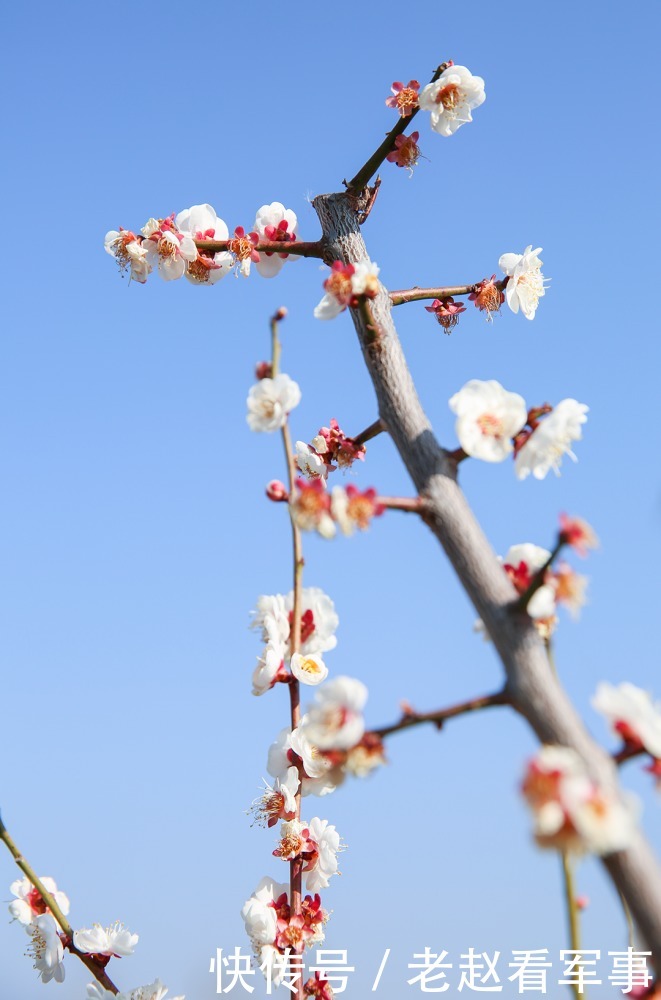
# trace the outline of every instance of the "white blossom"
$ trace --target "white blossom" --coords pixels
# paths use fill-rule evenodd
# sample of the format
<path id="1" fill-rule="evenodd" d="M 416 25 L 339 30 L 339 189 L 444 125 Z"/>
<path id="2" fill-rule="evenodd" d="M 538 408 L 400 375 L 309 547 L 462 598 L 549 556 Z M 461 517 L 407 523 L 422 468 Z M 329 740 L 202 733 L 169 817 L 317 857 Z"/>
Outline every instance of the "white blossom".
<path id="1" fill-rule="evenodd" d="M 96 922 L 91 928 L 85 928 L 74 931 L 73 940 L 75 945 L 81 952 L 111 956 L 124 957 L 132 955 L 139 939 L 138 934 L 132 934 L 121 922 L 117 922 L 105 928 Z"/>
<path id="2" fill-rule="evenodd" d="M 258 661 L 252 676 L 252 694 L 256 696 L 260 696 L 273 687 L 284 658 L 284 651 L 282 647 L 276 647 L 268 645 L 264 650 Z"/>
<path id="3" fill-rule="evenodd" d="M 474 75 L 464 66 L 453 65 L 444 70 L 437 81 L 424 87 L 419 96 L 419 108 L 430 111 L 432 129 L 443 136 L 450 136 L 464 123 L 472 121 L 471 111 L 481 105 L 485 99 L 484 79 Z"/>
<path id="4" fill-rule="evenodd" d="M 58 926 L 50 912 L 37 915 L 33 921 L 24 928 L 32 940 L 27 953 L 34 959 L 34 968 L 39 972 L 42 982 L 46 983 L 53 979 L 57 982 L 62 983 L 65 977 L 65 969 L 63 964 L 64 950 L 58 931 Z"/>
<path id="5" fill-rule="evenodd" d="M 520 308 L 526 319 L 533 320 L 539 300 L 545 293 L 544 283 L 545 279 L 541 272 L 542 262 L 537 255 L 543 251 L 541 247 L 534 250 L 530 244 L 522 254 L 508 253 L 501 255 L 499 262 L 499 267 L 509 279 L 505 288 L 505 296 L 507 304 L 514 313 L 518 313 Z"/>
<path id="6" fill-rule="evenodd" d="M 291 658 L 290 663 L 290 668 L 293 675 L 300 683 L 311 686 L 317 685 L 324 681 L 328 675 L 328 669 L 319 654 L 309 655 L 307 656 L 296 652 Z"/>
<path id="7" fill-rule="evenodd" d="M 180 234 L 170 228 L 157 229 L 151 236 L 143 241 L 142 247 L 146 252 L 146 260 L 150 267 L 157 267 L 160 275 L 165 280 L 172 280 L 180 278 L 185 272 L 187 264 L 197 259 L 197 249 L 193 240 L 190 236 Z"/>
<path id="8" fill-rule="evenodd" d="M 326 480 L 328 475 L 328 467 L 321 456 L 316 449 L 302 441 L 297 441 L 295 445 L 297 467 L 305 476 L 311 479 L 315 479 L 320 478 Z"/>
<path id="9" fill-rule="evenodd" d="M 302 588 L 301 601 L 302 629 L 300 652 L 305 655 L 312 655 L 328 652 L 335 648 L 337 644 L 335 633 L 339 625 L 339 620 L 333 601 L 321 588 L 315 587 Z M 287 612 L 293 611 L 293 591 L 290 591 L 285 600 L 285 608 Z"/>
<path id="10" fill-rule="evenodd" d="M 328 887 L 330 877 L 338 872 L 337 854 L 340 849 L 340 838 L 334 826 L 329 825 L 328 821 L 314 817 L 309 824 L 310 838 L 316 842 L 317 852 L 313 866 L 305 871 L 306 890 L 313 893 Z"/>
<path id="11" fill-rule="evenodd" d="M 315 694 L 315 700 L 302 720 L 299 729 L 301 735 L 314 746 L 322 750 L 347 750 L 359 743 L 365 731 L 365 725 L 362 711 L 368 695 L 367 688 L 358 680 L 344 676 L 340 676 L 322 687 Z"/>
<path id="12" fill-rule="evenodd" d="M 301 399 L 301 392 L 298 384 L 285 374 L 280 374 L 272 378 L 263 378 L 251 387 L 247 400 L 248 412 L 247 419 L 250 429 L 257 432 L 273 432 L 284 427 L 288 415 L 299 403 Z"/>
<path id="13" fill-rule="evenodd" d="M 511 546 L 503 561 L 504 565 L 509 566 L 516 570 L 523 563 L 530 577 L 534 577 L 551 556 L 550 551 L 532 543 L 522 543 Z M 556 598 L 554 586 L 544 583 L 536 592 L 527 605 L 527 613 L 534 619 L 549 619 L 555 614 L 556 606 Z"/>
<path id="14" fill-rule="evenodd" d="M 527 409 L 524 399 L 518 394 L 506 391 L 496 380 L 483 381 L 475 379 L 466 383 L 449 401 L 450 409 L 457 415 L 456 432 L 463 451 L 470 456 L 490 462 L 502 462 L 513 450 L 512 438 L 525 426 L 527 419 Z"/>
<path id="15" fill-rule="evenodd" d="M 269 205 L 263 205 L 257 212 L 252 230 L 257 233 L 261 241 L 282 241 L 283 246 L 282 253 L 286 255 L 274 254 L 259 253 L 259 260 L 255 266 L 260 275 L 267 278 L 272 277 L 278 274 L 286 260 L 294 261 L 299 259 L 295 254 L 291 256 L 287 255 L 287 245 L 291 236 L 296 237 L 297 217 L 293 210 L 287 209 L 280 202 L 274 202 Z"/>
<path id="16" fill-rule="evenodd" d="M 106 252 L 115 257 L 122 271 L 130 267 L 130 278 L 140 283 L 145 283 L 152 268 L 147 260 L 147 251 L 131 232 L 124 230 L 118 231 L 110 231 L 105 235 L 104 246 Z"/>
<path id="17" fill-rule="evenodd" d="M 601 681 L 592 700 L 593 707 L 607 719 L 613 733 L 630 742 L 639 741 L 643 748 L 654 758 L 661 759 L 661 702 L 654 703 L 648 692 L 628 682 L 615 686 Z"/>
<path id="18" fill-rule="evenodd" d="M 538 480 L 544 479 L 551 468 L 558 476 L 562 458 L 565 453 L 574 461 L 578 461 L 571 450 L 571 443 L 582 438 L 581 425 L 587 421 L 588 406 L 570 398 L 561 401 L 547 416 L 543 417 L 519 451 L 515 461 L 515 471 L 518 479 L 524 479 L 531 473 Z"/>
<path id="19" fill-rule="evenodd" d="M 10 892 L 16 897 L 9 905 L 9 910 L 12 917 L 24 925 L 32 923 L 37 916 L 45 911 L 46 907 L 40 894 L 27 878 L 14 880 L 10 886 Z M 41 875 L 40 880 L 45 890 L 51 894 L 65 917 L 69 913 L 70 905 L 69 900 L 65 893 L 57 889 L 57 884 L 53 878 Z"/>
<path id="20" fill-rule="evenodd" d="M 276 882 L 266 875 L 261 881 L 254 892 L 244 905 L 241 912 L 247 934 L 253 945 L 258 946 L 273 944 L 276 936 L 277 920 L 277 914 L 275 909 L 272 905 L 283 893 L 288 894 L 288 887 L 284 884 Z"/>
<path id="21" fill-rule="evenodd" d="M 215 209 L 210 204 L 201 204 L 182 211 L 176 217 L 175 222 L 179 232 L 195 241 L 212 240 L 221 241 L 228 240 L 229 232 L 226 223 L 216 215 Z M 198 251 L 196 259 L 188 263 L 184 276 L 195 285 L 213 285 L 233 269 L 235 257 L 228 251 L 221 251 L 213 255 L 203 255 Z M 209 260 L 215 265 L 210 267 Z"/>

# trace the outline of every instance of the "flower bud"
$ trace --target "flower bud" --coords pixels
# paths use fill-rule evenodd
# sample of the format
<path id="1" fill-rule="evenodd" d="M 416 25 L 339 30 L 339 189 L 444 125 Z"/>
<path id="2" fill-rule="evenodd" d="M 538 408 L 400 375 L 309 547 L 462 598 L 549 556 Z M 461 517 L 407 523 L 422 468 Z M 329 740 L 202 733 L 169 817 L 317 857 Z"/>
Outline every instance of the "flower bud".
<path id="1" fill-rule="evenodd" d="M 286 502 L 289 498 L 289 494 L 284 484 L 278 480 L 271 480 L 267 485 L 266 490 L 266 494 L 269 499 L 275 502 Z"/>

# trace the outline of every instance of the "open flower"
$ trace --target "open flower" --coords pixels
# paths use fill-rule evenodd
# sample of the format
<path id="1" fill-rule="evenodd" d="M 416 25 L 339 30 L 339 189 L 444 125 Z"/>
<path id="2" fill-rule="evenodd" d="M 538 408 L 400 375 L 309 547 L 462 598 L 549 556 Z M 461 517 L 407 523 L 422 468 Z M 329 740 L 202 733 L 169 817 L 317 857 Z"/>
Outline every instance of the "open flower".
<path id="1" fill-rule="evenodd" d="M 248 277 L 250 273 L 251 262 L 259 262 L 260 256 L 255 248 L 259 241 L 258 235 L 254 232 L 246 234 L 244 228 L 240 226 L 235 228 L 234 234 L 228 243 L 228 249 L 237 265 L 238 269 L 242 276 Z"/>
<path id="2" fill-rule="evenodd" d="M 268 785 L 265 781 L 265 792 L 254 802 L 251 810 L 254 814 L 257 823 L 266 825 L 270 828 L 280 820 L 291 820 L 295 818 L 296 812 L 296 794 L 300 785 L 299 773 L 297 767 L 291 765 L 287 770 L 284 780 L 276 778 L 273 786 Z"/>
<path id="3" fill-rule="evenodd" d="M 85 928 L 74 932 L 73 939 L 74 945 L 79 951 L 90 954 L 109 956 L 124 957 L 132 955 L 140 937 L 136 934 L 132 934 L 120 922 L 116 922 L 112 925 L 104 928 L 96 922 L 91 928 Z"/>
<path id="4" fill-rule="evenodd" d="M 522 543 L 511 546 L 503 561 L 503 567 L 519 594 L 525 594 L 532 583 L 535 576 L 547 562 L 551 555 L 550 551 L 531 543 Z M 554 618 L 556 607 L 556 594 L 552 583 L 546 582 L 534 593 L 527 606 L 527 613 L 534 619 L 546 622 Z"/>
<path id="5" fill-rule="evenodd" d="M 325 820 L 314 817 L 309 824 L 309 833 L 310 839 L 315 845 L 314 849 L 306 859 L 303 868 L 306 881 L 306 889 L 311 893 L 328 887 L 330 878 L 338 872 L 337 852 L 341 849 L 339 835 L 334 827 Z"/>
<path id="6" fill-rule="evenodd" d="M 301 392 L 298 384 L 285 374 L 280 374 L 273 378 L 263 378 L 251 387 L 247 400 L 248 412 L 247 419 L 250 429 L 257 432 L 266 432 L 271 433 L 284 427 L 288 415 L 299 403 L 301 399 Z"/>
<path id="7" fill-rule="evenodd" d="M 406 85 L 398 81 L 393 83 L 391 89 L 392 95 L 385 100 L 386 107 L 396 108 L 401 118 L 409 117 L 418 106 L 418 98 L 420 86 L 418 80 L 412 80 Z"/>
<path id="8" fill-rule="evenodd" d="M 294 677 L 301 683 L 311 686 L 316 686 L 326 679 L 328 675 L 328 669 L 319 654 L 305 656 L 299 653 L 294 653 L 290 662 L 290 670 Z"/>
<path id="9" fill-rule="evenodd" d="M 642 749 L 657 759 L 661 758 L 661 703 L 654 703 L 649 693 L 631 683 L 625 682 L 617 686 L 602 681 L 598 686 L 592 702 L 593 707 L 605 717 L 614 733 L 620 736 L 629 747 Z"/>
<path id="10" fill-rule="evenodd" d="M 500 311 L 500 307 L 505 300 L 505 294 L 496 283 L 496 275 L 494 274 L 489 278 L 485 278 L 474 286 L 474 291 L 470 293 L 468 297 L 480 311 L 485 311 L 487 314 L 487 321 L 491 322 L 495 314 Z"/>
<path id="11" fill-rule="evenodd" d="M 314 746 L 322 750 L 347 750 L 359 743 L 366 729 L 362 712 L 368 695 L 367 688 L 358 680 L 343 675 L 321 687 L 315 694 L 315 700 L 302 720 L 299 728 L 302 735 Z"/>
<path id="12" fill-rule="evenodd" d="M 566 399 L 558 403 L 549 414 L 537 422 L 532 433 L 524 435 L 523 443 L 517 449 L 515 464 L 515 471 L 518 479 L 524 479 L 531 473 L 537 479 L 544 479 L 551 468 L 558 476 L 563 454 L 568 454 L 573 461 L 578 461 L 571 450 L 571 443 L 582 438 L 581 425 L 587 421 L 588 406 L 573 399 Z"/>
<path id="13" fill-rule="evenodd" d="M 386 508 L 377 500 L 377 492 L 373 487 L 361 492 L 355 485 L 350 485 L 345 488 L 338 486 L 333 488 L 331 498 L 331 513 L 334 520 L 338 523 L 343 534 L 347 536 L 352 535 L 356 528 L 363 531 L 368 528 L 373 517 L 382 515 Z"/>
<path id="14" fill-rule="evenodd" d="M 379 285 L 378 279 L 379 267 L 374 263 L 367 261 L 361 261 L 355 264 L 343 264 L 339 261 L 335 261 L 331 268 L 331 273 L 324 283 L 325 295 L 314 310 L 315 318 L 325 320 L 333 318 L 349 306 L 355 306 L 361 296 L 368 298 L 375 298 Z"/>
<path id="15" fill-rule="evenodd" d="M 288 677 L 287 672 L 284 667 L 284 645 L 279 644 L 275 645 L 267 645 L 258 661 L 252 676 L 252 695 L 260 696 L 273 687 L 277 681 Z"/>
<path id="16" fill-rule="evenodd" d="M 16 880 L 10 885 L 10 892 L 16 897 L 9 905 L 9 911 L 12 917 L 27 926 L 34 921 L 36 917 L 49 911 L 39 892 L 27 878 Z M 70 906 L 69 900 L 65 893 L 59 890 L 54 879 L 47 876 L 41 876 L 40 880 L 47 892 L 51 894 L 65 917 L 69 912 Z"/>
<path id="17" fill-rule="evenodd" d="M 65 968 L 63 964 L 64 950 L 58 931 L 58 927 L 51 913 L 47 912 L 36 916 L 33 922 L 24 927 L 31 939 L 31 943 L 28 949 L 28 954 L 34 959 L 34 967 L 39 973 L 42 982 L 47 983 L 53 979 L 57 982 L 62 983 L 65 977 Z"/>
<path id="18" fill-rule="evenodd" d="M 130 270 L 130 278 L 140 283 L 145 283 L 151 268 L 147 260 L 147 251 L 142 246 L 142 240 L 133 233 L 120 227 L 119 231 L 110 231 L 105 235 L 104 247 L 107 253 L 115 257 L 121 272 L 125 272 L 128 267 Z"/>
<path id="19" fill-rule="evenodd" d="M 289 503 L 292 517 L 299 528 L 303 531 L 311 531 L 315 530 L 324 538 L 329 539 L 335 536 L 336 528 L 330 512 L 331 504 L 331 499 L 321 478 L 310 481 L 298 479 L 292 492 Z"/>
<path id="20" fill-rule="evenodd" d="M 418 164 L 421 153 L 418 144 L 419 132 L 415 131 L 408 136 L 400 135 L 396 137 L 393 150 L 387 155 L 386 161 L 395 163 L 396 166 L 408 169 L 411 175 L 414 167 Z"/>
<path id="21" fill-rule="evenodd" d="M 141 246 L 146 252 L 146 261 L 150 268 L 157 267 L 160 275 L 166 280 L 174 280 L 179 278 L 185 273 L 187 264 L 196 260 L 198 255 L 197 249 L 191 236 L 180 233 L 177 229 L 172 217 L 159 220 L 149 220 L 142 231 L 145 236 Z"/>
<path id="22" fill-rule="evenodd" d="M 425 310 L 433 314 L 438 322 L 448 334 L 458 324 L 460 314 L 467 309 L 462 303 L 456 303 L 451 295 L 440 299 L 435 299 L 430 306 L 426 306 Z"/>
<path id="23" fill-rule="evenodd" d="M 453 65 L 445 69 L 437 81 L 424 87 L 419 96 L 419 105 L 421 109 L 430 111 L 432 129 L 443 136 L 450 136 L 464 123 L 472 121 L 471 111 L 481 105 L 485 99 L 484 79 L 473 75 L 466 67 Z"/>
<path id="24" fill-rule="evenodd" d="M 450 408 L 458 417 L 455 427 L 458 439 L 463 450 L 467 455 L 489 462 L 501 462 L 513 451 L 512 439 L 526 425 L 527 411 L 524 399 L 518 394 L 506 391 L 499 382 L 493 380 L 483 381 L 475 379 L 465 384 L 449 401 Z"/>
<path id="25" fill-rule="evenodd" d="M 614 794 L 597 786 L 587 772 L 582 760 L 573 749 L 557 746 L 544 746 L 529 763 L 521 789 L 533 812 L 535 838 L 540 846 L 572 851 L 577 853 L 588 852 L 603 855 L 624 849 L 630 844 L 635 831 L 635 808 L 632 802 L 618 799 Z"/>
<path id="26" fill-rule="evenodd" d="M 178 230 L 195 241 L 223 241 L 228 239 L 229 235 L 228 227 L 222 219 L 218 218 L 213 207 L 208 204 L 201 204 L 184 210 L 177 215 L 175 221 Z M 232 270 L 235 258 L 229 251 L 222 251 L 215 254 L 205 253 L 198 250 L 196 259 L 188 263 L 185 276 L 191 283 L 199 285 L 213 285 Z"/>
<path id="27" fill-rule="evenodd" d="M 253 228 L 261 240 L 283 243 L 283 252 L 277 254 L 269 253 L 259 253 L 256 268 L 259 274 L 266 278 L 276 276 L 287 259 L 298 260 L 296 256 L 291 257 L 286 251 L 286 244 L 296 240 L 297 215 L 291 210 L 285 208 L 280 202 L 274 202 L 269 205 L 263 205 L 257 212 Z"/>
<path id="28" fill-rule="evenodd" d="M 260 882 L 255 891 L 243 906 L 241 913 L 244 921 L 246 932 L 253 946 L 272 945 L 276 939 L 278 914 L 275 905 L 275 901 L 289 890 L 285 884 L 275 882 L 272 878 L 266 876 Z"/>
<path id="29" fill-rule="evenodd" d="M 507 304 L 514 313 L 518 313 L 520 308 L 525 317 L 530 320 L 534 318 L 539 299 L 545 295 L 544 278 L 541 272 L 542 262 L 537 255 L 542 252 L 542 248 L 532 249 L 532 245 L 528 245 L 522 254 L 506 253 L 500 256 L 499 265 L 508 279 L 505 289 L 505 296 Z"/>
<path id="30" fill-rule="evenodd" d="M 326 480 L 330 469 L 335 467 L 327 462 L 324 454 L 320 454 L 312 445 L 309 445 L 302 441 L 297 441 L 295 445 L 296 453 L 295 457 L 298 469 L 309 479 L 321 479 Z"/>
<path id="31" fill-rule="evenodd" d="M 560 516 L 560 535 L 564 543 L 572 548 L 582 557 L 587 557 L 588 550 L 598 548 L 599 540 L 596 534 L 588 522 L 579 517 L 571 517 L 563 512 Z"/>

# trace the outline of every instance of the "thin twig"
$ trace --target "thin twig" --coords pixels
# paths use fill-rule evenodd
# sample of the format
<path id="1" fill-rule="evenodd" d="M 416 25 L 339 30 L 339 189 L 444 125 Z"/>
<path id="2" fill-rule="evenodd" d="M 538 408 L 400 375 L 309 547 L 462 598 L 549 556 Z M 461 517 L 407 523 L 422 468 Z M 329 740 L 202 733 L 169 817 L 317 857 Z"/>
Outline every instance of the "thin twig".
<path id="1" fill-rule="evenodd" d="M 399 722 L 370 731 L 381 738 L 426 723 L 432 723 L 440 730 L 446 720 L 487 708 L 511 704 L 507 691 L 504 689 L 493 694 L 474 698 L 433 712 L 419 713 L 412 710 L 406 710 Z"/>
<path id="2" fill-rule="evenodd" d="M 580 930 L 572 861 L 567 851 L 562 851 L 561 856 L 566 908 L 570 939 L 571 950 L 577 953 L 580 949 Z M 577 981 L 573 981 L 570 986 L 577 1000 L 585 996 L 585 992 Z"/>
<path id="3" fill-rule="evenodd" d="M 285 253 L 290 255 L 323 259 L 325 248 L 325 242 L 323 239 L 315 242 L 293 241 L 284 242 L 276 241 L 260 241 L 254 248 L 257 252 L 264 253 L 280 254 Z M 199 251 L 209 254 L 227 251 L 231 240 L 203 240 L 194 242 Z"/>
<path id="4" fill-rule="evenodd" d="M 351 439 L 355 445 L 360 446 L 364 445 L 367 442 L 387 430 L 384 423 L 380 417 L 378 419 L 358 435 Z"/>

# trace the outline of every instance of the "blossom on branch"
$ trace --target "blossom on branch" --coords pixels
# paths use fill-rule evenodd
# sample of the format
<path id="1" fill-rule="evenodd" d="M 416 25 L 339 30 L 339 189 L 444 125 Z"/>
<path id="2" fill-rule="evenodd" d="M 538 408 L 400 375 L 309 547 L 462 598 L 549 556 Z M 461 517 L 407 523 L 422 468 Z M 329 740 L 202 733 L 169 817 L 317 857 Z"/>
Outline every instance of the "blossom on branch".
<path id="1" fill-rule="evenodd" d="M 247 419 L 250 429 L 256 432 L 272 432 L 282 429 L 285 425 L 289 413 L 301 402 L 301 392 L 298 384 L 287 375 L 283 373 L 271 378 L 263 378 L 250 388 L 247 400 L 248 413 Z"/>
<path id="2" fill-rule="evenodd" d="M 228 242 L 228 250 L 232 254 L 235 261 L 242 276 L 248 277 L 250 273 L 251 262 L 259 263 L 260 255 L 255 249 L 259 241 L 258 235 L 254 232 L 246 234 L 244 228 L 240 226 L 235 228 L 234 235 Z"/>
<path id="3" fill-rule="evenodd" d="M 463 124 L 472 121 L 471 111 L 481 105 L 485 99 L 484 79 L 474 75 L 464 66 L 452 65 L 445 69 L 438 80 L 425 86 L 419 96 L 419 105 L 421 109 L 430 111 L 432 129 L 443 136 L 450 136 Z"/>
<path id="4" fill-rule="evenodd" d="M 510 547 L 503 561 L 503 567 L 513 584 L 519 595 L 525 594 L 531 585 L 536 575 L 548 561 L 551 555 L 550 551 L 531 543 L 522 543 Z M 535 619 L 542 634 L 549 634 L 555 623 L 556 598 L 555 591 L 547 576 L 544 583 L 531 598 L 526 609 L 531 618 Z"/>
<path id="5" fill-rule="evenodd" d="M 430 306 L 425 306 L 425 310 L 433 314 L 438 322 L 448 334 L 458 324 L 460 314 L 467 309 L 462 303 L 456 303 L 451 295 L 440 299 L 435 299 Z"/>
<path id="6" fill-rule="evenodd" d="M 276 778 L 273 787 L 265 783 L 265 791 L 253 804 L 251 811 L 255 816 L 255 821 L 261 825 L 266 824 L 269 828 L 273 826 L 280 820 L 293 820 L 296 815 L 296 794 L 300 786 L 300 781 L 297 767 L 291 765 L 287 770 L 285 779 Z"/>
<path id="7" fill-rule="evenodd" d="M 654 758 L 661 759 L 661 702 L 654 703 L 649 693 L 631 683 L 625 682 L 616 686 L 601 681 L 592 700 L 592 706 L 606 718 L 614 734 L 619 735 L 629 748 L 644 750 Z"/>
<path id="8" fill-rule="evenodd" d="M 102 956 L 126 957 L 132 954 L 139 939 L 138 934 L 132 934 L 119 921 L 110 926 L 105 928 L 96 922 L 92 927 L 74 931 L 73 942 L 78 950 L 85 953 Z"/>
<path id="9" fill-rule="evenodd" d="M 532 431 L 523 431 L 515 443 L 515 471 L 518 479 L 525 479 L 531 472 L 535 479 L 543 479 L 551 469 L 558 475 L 563 454 L 568 454 L 573 461 L 578 461 L 571 449 L 571 443 L 582 438 L 581 426 L 587 421 L 588 406 L 570 398 L 561 401 L 541 420 L 528 420 L 530 426 L 534 425 Z"/>
<path id="10" fill-rule="evenodd" d="M 404 118 L 409 117 L 418 106 L 418 101 L 420 86 L 418 80 L 412 80 L 406 85 L 399 81 L 394 81 L 391 88 L 392 96 L 386 98 L 385 103 L 387 107 L 394 108 L 398 111 L 400 117 Z"/>
<path id="11" fill-rule="evenodd" d="M 223 241 L 228 239 L 229 235 L 228 227 L 222 219 L 218 218 L 213 207 L 207 204 L 193 206 L 178 213 L 175 220 L 176 226 L 181 233 L 190 237 L 195 241 Z M 228 273 L 234 265 L 235 258 L 229 251 L 222 251 L 215 254 L 207 253 L 198 250 L 196 259 L 188 263 L 184 276 L 194 284 L 202 284 L 213 285 Z"/>
<path id="12" fill-rule="evenodd" d="M 63 963 L 64 951 L 57 924 L 50 912 L 38 914 L 33 921 L 24 928 L 32 941 L 28 947 L 28 955 L 34 959 L 34 967 L 39 973 L 42 982 L 47 983 L 53 979 L 59 983 L 63 982 L 65 977 L 65 968 Z"/>
<path id="13" fill-rule="evenodd" d="M 320 454 L 313 445 L 309 445 L 302 441 L 295 442 L 296 455 L 295 456 L 298 469 L 309 479 L 321 479 L 326 480 L 330 469 L 334 468 L 326 459 L 325 454 Z M 322 438 L 322 448 L 325 444 Z"/>
<path id="14" fill-rule="evenodd" d="M 567 850 L 577 853 L 589 852 L 600 855 L 606 855 L 627 848 L 635 834 L 635 808 L 632 802 L 618 799 L 613 793 L 598 787 L 589 775 L 582 760 L 573 749 L 557 746 L 544 746 L 529 763 L 522 786 L 523 793 L 534 814 L 534 833 L 538 844 L 543 847 Z"/>
<path id="15" fill-rule="evenodd" d="M 387 508 L 377 500 L 377 492 L 373 487 L 361 492 L 355 485 L 350 485 L 345 488 L 338 486 L 333 488 L 331 498 L 331 515 L 338 524 L 343 534 L 347 536 L 352 535 L 356 528 L 363 531 L 368 528 L 373 517 L 381 516 Z"/>
<path id="16" fill-rule="evenodd" d="M 514 313 L 518 313 L 520 308 L 524 316 L 530 320 L 534 318 L 539 299 L 545 295 L 544 283 L 547 279 L 541 273 L 542 262 L 537 255 L 543 251 L 541 247 L 534 250 L 530 244 L 522 254 L 508 253 L 501 255 L 498 265 L 508 278 L 505 288 L 505 298 L 509 307 Z"/>
<path id="17" fill-rule="evenodd" d="M 9 903 L 9 911 L 12 917 L 24 925 L 32 923 L 36 917 L 47 912 L 50 912 L 38 890 L 34 887 L 28 878 L 24 878 L 13 881 L 9 887 L 11 892 L 16 898 Z M 46 891 L 52 896 L 65 917 L 69 913 L 70 905 L 69 900 L 65 893 L 59 890 L 54 879 L 43 875 L 40 880 Z"/>
<path id="18" fill-rule="evenodd" d="M 582 557 L 586 557 L 589 549 L 596 549 L 599 545 L 599 540 L 596 534 L 587 521 L 578 517 L 570 517 L 562 512 L 560 516 L 560 536 L 563 542 L 571 547 Z"/>
<path id="19" fill-rule="evenodd" d="M 261 240 L 283 243 L 283 252 L 277 254 L 269 253 L 258 253 L 256 268 L 259 274 L 267 278 L 277 275 L 287 259 L 298 260 L 296 256 L 291 256 L 285 250 L 286 244 L 296 240 L 297 215 L 291 210 L 285 208 L 280 202 L 274 202 L 269 205 L 263 205 L 257 212 L 253 228 Z"/>
<path id="20" fill-rule="evenodd" d="M 499 462 L 505 460 L 513 451 L 513 438 L 526 425 L 527 411 L 525 402 L 519 394 L 506 391 L 497 380 L 482 381 L 475 379 L 465 384 L 449 401 L 449 407 L 458 417 L 455 428 L 458 439 L 463 450 L 467 455 L 489 462 Z"/>
<path id="21" fill-rule="evenodd" d="M 321 588 L 309 587 L 301 589 L 301 642 L 299 652 L 306 655 L 329 652 L 337 646 L 337 639 L 335 635 L 339 622 L 333 601 Z M 251 627 L 261 630 L 264 643 L 276 645 L 282 643 L 288 655 L 291 655 L 289 648 L 290 631 L 293 614 L 293 590 L 287 595 L 263 595 L 258 598 L 257 607 L 253 614 Z"/>
<path id="22" fill-rule="evenodd" d="M 378 279 L 379 267 L 374 263 L 367 261 L 361 261 L 355 264 L 343 264 L 339 261 L 335 261 L 331 268 L 331 274 L 324 283 L 326 293 L 314 311 L 315 318 L 325 320 L 332 319 L 349 306 L 355 308 L 361 296 L 370 299 L 376 296 L 379 285 Z"/>
<path id="23" fill-rule="evenodd" d="M 310 686 L 316 686 L 325 680 L 328 675 L 328 669 L 324 663 L 320 655 L 303 655 L 299 653 L 294 653 L 290 662 L 290 670 L 294 677 L 301 683 Z"/>
<path id="24" fill-rule="evenodd" d="M 485 278 L 474 286 L 474 291 L 470 293 L 468 297 L 480 311 L 485 311 L 487 314 L 487 321 L 491 322 L 495 314 L 499 312 L 502 304 L 505 300 L 505 293 L 496 285 L 496 275 L 494 274 L 489 278 Z"/>
<path id="25" fill-rule="evenodd" d="M 297 526 L 303 531 L 311 531 L 315 530 L 324 538 L 329 539 L 335 536 L 336 530 L 335 524 L 331 515 L 331 499 L 322 480 L 318 479 L 308 482 L 302 479 L 297 479 L 289 503 L 291 515 Z"/>
<path id="26" fill-rule="evenodd" d="M 340 676 L 322 687 L 316 692 L 314 701 L 301 721 L 300 732 L 312 745 L 322 750 L 347 750 L 355 746 L 361 739 L 365 730 L 365 724 L 362 712 L 368 695 L 367 687 L 356 679 L 344 676 Z"/>
<path id="27" fill-rule="evenodd" d="M 418 144 L 419 136 L 419 132 L 415 131 L 408 136 L 400 135 L 395 138 L 394 147 L 392 151 L 387 155 L 386 160 L 393 163 L 398 167 L 407 168 L 411 176 L 414 168 L 418 164 L 421 153 Z"/>
<path id="28" fill-rule="evenodd" d="M 157 267 L 160 275 L 165 280 L 174 280 L 182 277 L 186 270 L 187 264 L 196 260 L 198 256 L 197 248 L 191 236 L 180 233 L 175 225 L 174 216 L 158 220 L 150 219 L 142 230 L 144 237 L 142 247 L 146 252 L 146 260 L 150 268 Z"/>
<path id="29" fill-rule="evenodd" d="M 314 817 L 309 824 L 309 831 L 310 839 L 314 844 L 314 849 L 306 856 L 303 871 L 305 873 L 306 889 L 312 893 L 328 887 L 330 878 L 338 872 L 337 854 L 341 848 L 339 835 L 334 827 L 325 820 Z"/>
<path id="30" fill-rule="evenodd" d="M 147 251 L 142 245 L 142 240 L 129 230 L 125 230 L 120 227 L 119 231 L 110 231 L 105 235 L 104 246 L 106 252 L 115 257 L 121 272 L 125 272 L 128 267 L 130 271 L 130 279 L 144 284 L 151 270 L 151 266 L 146 259 Z"/>

